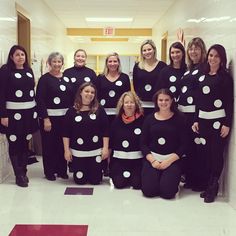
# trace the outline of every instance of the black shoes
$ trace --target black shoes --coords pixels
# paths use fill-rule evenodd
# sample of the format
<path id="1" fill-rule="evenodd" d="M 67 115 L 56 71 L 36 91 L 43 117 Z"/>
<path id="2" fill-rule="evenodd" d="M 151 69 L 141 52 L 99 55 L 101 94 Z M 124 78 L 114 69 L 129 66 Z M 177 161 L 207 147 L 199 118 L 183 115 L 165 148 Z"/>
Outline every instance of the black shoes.
<path id="1" fill-rule="evenodd" d="M 214 202 L 216 197 L 217 197 L 219 187 L 218 178 L 214 177 L 210 179 L 208 187 L 207 187 L 206 191 L 202 192 L 200 195 L 201 198 L 204 198 L 204 202 L 206 203 L 210 203 Z"/>
<path id="2" fill-rule="evenodd" d="M 57 174 L 57 177 L 64 179 L 68 179 L 69 178 L 68 174 Z"/>
<path id="3" fill-rule="evenodd" d="M 56 180 L 56 176 L 54 175 L 47 175 L 45 176 L 47 180 L 51 181 L 55 181 Z"/>
<path id="4" fill-rule="evenodd" d="M 28 187 L 28 181 L 29 181 L 27 176 L 17 176 L 16 179 L 16 185 L 20 186 L 21 187 Z"/>

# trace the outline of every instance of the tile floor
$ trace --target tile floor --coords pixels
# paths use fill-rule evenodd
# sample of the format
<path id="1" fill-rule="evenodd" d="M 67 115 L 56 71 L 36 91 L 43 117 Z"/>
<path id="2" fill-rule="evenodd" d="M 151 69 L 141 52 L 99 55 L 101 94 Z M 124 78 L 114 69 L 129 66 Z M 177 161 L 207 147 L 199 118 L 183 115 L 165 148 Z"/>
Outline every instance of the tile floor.
<path id="1" fill-rule="evenodd" d="M 41 159 L 39 162 L 29 166 L 29 172 L 30 184 L 28 188 L 23 188 L 17 187 L 14 183 L 14 176 L 9 177 L 6 182 L 0 185 L 0 236 L 51 236 L 64 236 L 61 229 L 58 234 L 51 234 L 39 233 L 45 226 L 52 225 L 57 231 L 62 225 L 67 232 L 66 236 L 74 236 L 69 226 L 88 227 L 87 236 L 200 236 L 231 236 L 236 235 L 236 211 L 225 202 L 220 196 L 214 204 L 206 204 L 200 199 L 199 194 L 181 188 L 179 195 L 173 200 L 164 200 L 159 198 L 151 199 L 144 198 L 140 191 L 129 189 L 117 190 L 112 187 L 108 178 L 105 179 L 103 184 L 95 187 L 88 185 L 82 187 L 88 188 L 80 194 L 81 190 L 75 191 L 75 187 L 82 188 L 74 183 L 71 177 L 67 180 L 58 179 L 53 182 L 47 181 L 43 176 Z M 78 194 L 68 195 L 64 193 L 69 189 Z M 26 228 L 25 234 L 20 233 L 21 224 Z M 75 235 L 82 236 L 86 235 L 85 231 L 75 234 Z M 34 228 L 38 229 L 37 234 L 32 232 Z M 81 194 L 87 191 L 89 195 Z"/>

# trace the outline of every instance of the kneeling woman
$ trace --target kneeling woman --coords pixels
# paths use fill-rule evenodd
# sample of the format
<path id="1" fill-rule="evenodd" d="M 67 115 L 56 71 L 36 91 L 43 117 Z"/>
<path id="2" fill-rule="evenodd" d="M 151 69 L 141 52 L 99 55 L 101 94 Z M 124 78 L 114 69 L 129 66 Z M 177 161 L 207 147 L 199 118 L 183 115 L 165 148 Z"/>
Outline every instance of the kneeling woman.
<path id="1" fill-rule="evenodd" d="M 109 153 L 108 148 L 109 137 L 108 130 L 108 119 L 104 109 L 99 104 L 96 96 L 97 92 L 95 86 L 91 83 L 83 83 L 79 88 L 76 94 L 74 105 L 74 107 L 68 110 L 66 114 L 63 136 L 64 152 L 65 159 L 70 163 L 70 170 L 74 172 L 74 181 L 78 184 L 84 184 L 88 183 L 93 184 L 99 184 L 102 180 L 102 171 L 101 160 L 108 158 Z"/>
<path id="2" fill-rule="evenodd" d="M 117 116 L 113 122 L 111 127 L 110 146 L 113 151 L 110 166 L 110 175 L 116 188 L 123 188 L 131 185 L 134 189 L 140 189 L 141 183 L 142 154 L 140 150 L 140 143 L 141 129 L 143 122 L 143 112 L 141 106 L 140 100 L 133 92 L 129 91 L 122 94 L 118 102 L 117 109 L 118 113 Z"/>
<path id="3" fill-rule="evenodd" d="M 185 151 L 186 141 L 186 129 L 183 115 L 177 111 L 174 100 L 173 94 L 168 89 L 161 89 L 155 93 L 153 100 L 155 104 L 155 112 L 151 114 L 145 119 L 142 131 L 141 142 L 141 150 L 146 158 L 143 165 L 142 174 L 142 184 L 141 188 L 143 193 L 146 197 L 152 197 L 159 196 L 168 199 L 174 198 L 176 193 L 177 193 L 181 175 L 181 162 L 180 160 Z"/>

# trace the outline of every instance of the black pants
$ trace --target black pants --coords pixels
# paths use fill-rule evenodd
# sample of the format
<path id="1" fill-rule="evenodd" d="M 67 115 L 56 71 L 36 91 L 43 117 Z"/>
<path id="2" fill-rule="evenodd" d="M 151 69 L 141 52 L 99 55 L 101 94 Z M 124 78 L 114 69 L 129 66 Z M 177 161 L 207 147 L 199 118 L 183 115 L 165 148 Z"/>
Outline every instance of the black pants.
<path id="1" fill-rule="evenodd" d="M 60 131 L 62 126 L 62 121 L 63 117 L 57 117 L 55 118 L 50 118 L 51 124 L 52 122 L 52 127 L 50 132 L 45 132 L 44 127 L 43 120 L 40 120 L 40 130 L 42 142 L 42 152 L 43 162 L 44 172 L 45 176 L 51 176 L 55 174 L 63 175 L 67 174 L 67 162 L 64 158 L 64 154 L 63 141 L 62 136 Z"/>
<path id="2" fill-rule="evenodd" d="M 142 171 L 142 180 L 141 189 L 143 193 L 146 197 L 152 197 L 159 196 L 163 198 L 168 199 L 174 198 L 177 192 L 178 192 L 178 188 L 180 181 L 182 171 L 181 169 L 180 160 L 178 160 L 173 163 L 169 167 L 164 170 L 158 170 L 152 167 L 152 165 L 146 160 L 144 160 Z"/>

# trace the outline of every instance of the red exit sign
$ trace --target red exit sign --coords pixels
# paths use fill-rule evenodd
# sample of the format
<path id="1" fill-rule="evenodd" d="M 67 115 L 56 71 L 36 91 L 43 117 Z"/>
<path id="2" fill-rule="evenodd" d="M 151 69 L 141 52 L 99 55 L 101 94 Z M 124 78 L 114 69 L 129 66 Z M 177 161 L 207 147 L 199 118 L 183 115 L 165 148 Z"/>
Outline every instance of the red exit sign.
<path id="1" fill-rule="evenodd" d="M 105 29 L 104 27 L 103 34 L 105 36 L 114 36 L 115 34 L 115 28 L 111 27 L 106 27 Z"/>

